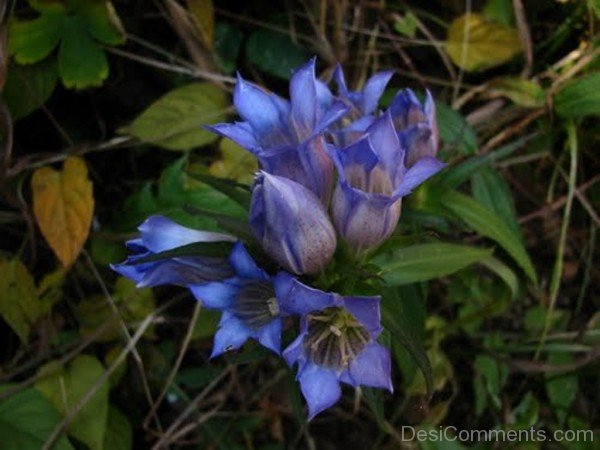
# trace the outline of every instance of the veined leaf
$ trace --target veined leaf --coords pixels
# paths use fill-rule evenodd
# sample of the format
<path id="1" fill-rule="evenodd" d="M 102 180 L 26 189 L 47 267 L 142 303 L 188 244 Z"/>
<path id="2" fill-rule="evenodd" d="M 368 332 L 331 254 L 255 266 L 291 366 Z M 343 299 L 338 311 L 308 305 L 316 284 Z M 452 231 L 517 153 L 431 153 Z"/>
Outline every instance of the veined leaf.
<path id="1" fill-rule="evenodd" d="M 104 366 L 95 358 L 88 355 L 79 355 L 68 366 L 62 366 L 56 361 L 51 361 L 40 368 L 39 373 L 41 377 L 35 384 L 36 389 L 42 393 L 60 412 L 64 416 L 70 413 L 82 398 L 104 373 Z M 103 445 L 107 423 L 108 413 L 108 405 L 109 384 L 106 380 L 92 397 L 80 410 L 68 428 L 68 433 L 88 446 L 92 450 L 103 450 Z"/>
<path id="2" fill-rule="evenodd" d="M 467 14 L 454 19 L 449 28 L 446 43 L 446 50 L 453 62 L 458 66 L 467 71 L 481 71 L 504 64 L 522 51 L 519 35 L 517 30 L 489 20 L 479 14 Z"/>
<path id="3" fill-rule="evenodd" d="M 561 116 L 569 118 L 577 118 L 592 115 L 600 116 L 600 73 L 596 72 L 572 81 L 566 84 L 559 90 L 554 99 L 554 103 L 556 110 Z"/>
<path id="4" fill-rule="evenodd" d="M 137 117 L 128 129 L 129 133 L 140 140 L 171 150 L 180 150 L 186 151 L 207 144 L 216 140 L 218 136 L 201 128 L 203 125 L 217 123 L 225 120 L 225 113 L 228 106 L 226 93 L 211 83 L 202 82 L 189 84 L 169 92 L 149 106 L 141 115 Z"/>
<path id="5" fill-rule="evenodd" d="M 455 191 L 449 191 L 444 194 L 440 200 L 440 204 L 453 213 L 456 217 L 464 222 L 474 230 L 481 234 L 494 240 L 509 253 L 532 281 L 537 284 L 537 276 L 535 270 L 520 238 L 498 215 L 470 197 Z"/>
<path id="6" fill-rule="evenodd" d="M 379 255 L 372 261 L 381 268 L 381 275 L 386 282 L 391 285 L 400 285 L 429 280 L 449 275 L 465 267 L 491 255 L 492 249 L 479 248 L 463 245 L 447 243 L 426 243 L 396 249 Z"/>
<path id="7" fill-rule="evenodd" d="M 510 99 L 516 104 L 520 106 L 531 108 L 543 107 L 546 101 L 546 96 L 544 91 L 540 85 L 535 81 L 514 77 L 504 77 L 491 81 L 488 86 L 492 94 L 504 96 Z"/>
<path id="8" fill-rule="evenodd" d="M 54 406 L 35 389 L 30 388 L 15 394 L 0 402 L 0 435 L 2 439 L 2 450 L 39 450 L 52 434 L 55 428 L 60 424 L 61 418 Z M 74 450 L 66 436 L 61 436 L 53 446 L 53 450 Z M 8 386 L 1 386 L 0 392 L 4 390 Z"/>
<path id="9" fill-rule="evenodd" d="M 70 267 L 77 257 L 88 236 L 93 214 L 94 204 L 92 186 L 84 160 L 78 157 L 68 157 L 63 164 L 63 170 L 59 172 L 49 167 L 45 167 L 35 170 L 31 182 L 34 215 L 44 237 L 58 258 L 65 267 Z"/>

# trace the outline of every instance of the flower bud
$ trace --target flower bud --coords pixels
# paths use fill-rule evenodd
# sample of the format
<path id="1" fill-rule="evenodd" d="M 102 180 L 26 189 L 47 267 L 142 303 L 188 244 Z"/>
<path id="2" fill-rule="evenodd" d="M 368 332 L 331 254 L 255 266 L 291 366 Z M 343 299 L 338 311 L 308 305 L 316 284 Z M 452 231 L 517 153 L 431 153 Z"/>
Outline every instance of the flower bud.
<path id="1" fill-rule="evenodd" d="M 323 270 L 332 257 L 336 247 L 336 235 L 325 208 L 317 197 L 305 187 L 289 179 L 260 172 L 255 182 L 253 190 L 250 214 L 250 225 L 254 234 L 262 245 L 265 252 L 283 268 L 297 274 L 317 274 Z"/>

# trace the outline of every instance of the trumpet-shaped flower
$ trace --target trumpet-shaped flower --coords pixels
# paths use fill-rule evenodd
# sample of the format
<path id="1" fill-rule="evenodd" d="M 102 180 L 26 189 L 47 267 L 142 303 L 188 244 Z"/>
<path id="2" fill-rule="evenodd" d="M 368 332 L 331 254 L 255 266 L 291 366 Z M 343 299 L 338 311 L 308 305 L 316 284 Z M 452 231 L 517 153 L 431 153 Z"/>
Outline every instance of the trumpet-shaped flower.
<path id="1" fill-rule="evenodd" d="M 389 110 L 368 128 L 366 135 L 358 141 L 343 149 L 330 148 L 330 152 L 338 171 L 338 183 L 333 196 L 332 209 L 333 221 L 338 232 L 350 248 L 357 254 L 376 247 L 389 237 L 395 228 L 400 216 L 402 197 L 407 195 L 417 186 L 443 168 L 444 164 L 434 158 L 426 157 L 421 158 L 408 170 L 404 167 L 405 149 L 394 128 Z"/>
<path id="2" fill-rule="evenodd" d="M 233 272 L 227 260 L 223 258 L 196 256 L 183 256 L 148 262 L 139 262 L 154 254 L 159 253 L 189 244 L 200 242 L 235 242 L 235 238 L 229 235 L 186 228 L 163 216 L 151 216 L 139 226 L 140 236 L 126 243 L 127 247 L 135 253 L 121 264 L 114 264 L 110 267 L 123 276 L 137 283 L 137 287 L 151 287 L 166 284 L 172 284 L 184 286 L 228 278 L 232 276 Z"/>
<path id="3" fill-rule="evenodd" d="M 315 59 L 313 58 L 293 75 L 290 84 L 290 102 L 239 77 L 234 92 L 234 106 L 244 122 L 219 124 L 206 128 L 234 141 L 257 156 L 262 170 L 272 174 L 289 178 L 301 184 L 313 192 L 325 204 L 329 201 L 333 177 L 333 167 L 326 150 L 326 144 L 323 132 L 328 126 L 341 118 L 348 110 L 343 102 L 335 100 L 325 85 L 315 78 Z"/>
<path id="4" fill-rule="evenodd" d="M 343 297 L 334 293 L 328 293 L 306 286 L 287 274 L 279 274 L 275 280 L 275 290 L 281 301 L 282 309 L 291 314 L 301 315 L 301 328 L 299 336 L 284 350 L 283 356 L 290 367 L 298 366 L 297 378 L 303 395 L 307 402 L 309 411 L 309 419 L 336 403 L 341 395 L 340 382 L 355 386 L 362 385 L 393 390 L 390 376 L 391 366 L 389 350 L 377 343 L 377 338 L 381 332 L 379 303 L 380 297 L 361 297 L 353 296 Z"/>
<path id="5" fill-rule="evenodd" d="M 429 91 L 426 91 L 426 97 L 423 105 L 410 89 L 405 89 L 396 95 L 390 106 L 390 111 L 396 130 L 405 142 L 407 147 L 407 151 L 405 163 L 406 167 L 410 168 L 421 158 L 436 157 L 439 147 L 439 134 L 437 125 L 435 104 Z"/>
<path id="6" fill-rule="evenodd" d="M 235 275 L 229 279 L 190 286 L 190 290 L 197 299 L 201 301 L 204 307 L 222 311 L 219 327 L 215 335 L 213 349 L 211 357 L 216 357 L 227 351 L 237 349 L 250 338 L 257 340 L 260 344 L 278 354 L 280 354 L 282 322 L 279 304 L 271 279 L 254 261 L 240 242 L 234 245 L 229 260 Z"/>
<path id="7" fill-rule="evenodd" d="M 332 257 L 336 247 L 336 234 L 327 212 L 317 197 L 310 191 L 298 183 L 289 179 L 264 172 L 260 172 L 257 176 L 253 190 L 250 212 L 250 225 L 253 232 L 267 254 L 283 268 L 296 274 L 316 274 L 322 271 Z"/>

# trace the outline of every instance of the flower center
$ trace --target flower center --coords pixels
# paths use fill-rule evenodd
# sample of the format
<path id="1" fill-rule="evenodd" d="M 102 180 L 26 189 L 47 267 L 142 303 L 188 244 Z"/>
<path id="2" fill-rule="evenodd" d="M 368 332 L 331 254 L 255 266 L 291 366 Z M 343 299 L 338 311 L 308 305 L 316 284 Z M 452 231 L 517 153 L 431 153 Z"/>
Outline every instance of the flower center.
<path id="1" fill-rule="evenodd" d="M 260 328 L 266 325 L 279 316 L 279 304 L 274 291 L 272 284 L 265 281 L 250 280 L 245 281 L 235 298 L 233 308 L 234 315 L 240 319 L 248 327 L 255 330 Z"/>
<path id="2" fill-rule="evenodd" d="M 347 181 L 350 186 L 361 190 L 370 194 L 378 194 L 386 196 L 392 195 L 393 191 L 392 181 L 385 168 L 380 165 L 375 166 L 368 174 L 362 166 L 358 165 L 351 165 L 345 168 L 345 173 Z"/>
<path id="3" fill-rule="evenodd" d="M 318 312 L 312 313 L 307 316 L 308 324 L 308 333 L 305 342 L 305 350 L 315 364 L 336 369 L 341 369 L 347 366 L 364 348 L 369 343 L 370 337 L 368 331 L 360 325 L 356 318 L 344 309 L 337 307 L 331 307 Z"/>

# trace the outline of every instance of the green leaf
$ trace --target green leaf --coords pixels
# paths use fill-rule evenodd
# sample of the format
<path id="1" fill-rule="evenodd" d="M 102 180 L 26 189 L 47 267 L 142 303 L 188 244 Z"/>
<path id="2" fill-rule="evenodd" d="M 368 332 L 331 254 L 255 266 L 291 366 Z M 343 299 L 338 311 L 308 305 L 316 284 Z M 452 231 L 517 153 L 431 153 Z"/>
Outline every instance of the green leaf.
<path id="1" fill-rule="evenodd" d="M 56 6 L 48 10 L 37 18 L 30 21 L 22 21 L 12 20 L 9 24 L 9 37 L 8 41 L 9 53 L 13 55 L 17 63 L 26 64 L 38 62 L 48 56 L 58 44 L 61 37 L 61 31 L 65 17 L 64 7 L 59 3 L 55 3 Z"/>
<path id="2" fill-rule="evenodd" d="M 103 450 L 130 450 L 133 445 L 133 433 L 131 425 L 127 417 L 117 408 L 111 405 L 110 404 L 109 409 L 107 426 L 103 446 Z"/>
<path id="3" fill-rule="evenodd" d="M 130 264 L 134 265 L 174 258 L 186 256 L 197 256 L 220 257 L 226 256 L 229 252 L 233 244 L 232 242 L 196 242 L 179 247 L 150 255 L 137 259 Z M 232 235 L 232 241 L 234 238 Z"/>
<path id="4" fill-rule="evenodd" d="M 591 115 L 600 116 L 600 73 L 596 72 L 572 81 L 564 85 L 556 94 L 554 100 L 554 105 L 558 114 L 567 118 L 578 118 Z"/>
<path id="5" fill-rule="evenodd" d="M 228 74 L 234 72 L 237 66 L 237 61 L 241 45 L 244 37 L 243 33 L 239 27 L 226 23 L 218 23 L 215 30 L 215 34 L 214 49 L 216 53 L 218 64 L 222 71 Z"/>
<path id="6" fill-rule="evenodd" d="M 223 139 L 219 142 L 220 158 L 212 163 L 209 169 L 210 174 L 217 177 L 235 180 L 241 183 L 246 183 L 251 184 L 255 174 L 258 170 L 258 165 L 256 156 L 241 147 L 229 139 Z"/>
<path id="7" fill-rule="evenodd" d="M 516 211 L 512 194 L 508 185 L 502 176 L 495 170 L 489 167 L 486 167 L 474 173 L 471 179 L 473 197 L 483 205 L 495 213 L 502 218 L 520 240 L 523 241 L 521 228 L 516 217 Z"/>
<path id="8" fill-rule="evenodd" d="M 221 192 L 247 210 L 250 208 L 251 195 L 250 190 L 248 186 L 240 183 L 213 176 L 202 172 L 194 171 L 190 171 L 186 173 L 192 178 L 208 185 Z"/>
<path id="9" fill-rule="evenodd" d="M 472 154 L 477 151 L 478 145 L 476 135 L 472 127 L 460 113 L 454 110 L 448 105 L 442 102 L 436 101 L 436 117 L 441 141 L 446 145 L 457 149 L 459 154 Z"/>
<path id="10" fill-rule="evenodd" d="M 88 355 L 78 355 L 68 366 L 61 366 L 58 361 L 52 361 L 41 367 L 38 373 L 40 377 L 35 386 L 60 412 L 64 416 L 68 415 L 78 403 L 95 384 L 102 375 L 105 369 L 97 359 Z M 99 388 L 89 401 L 80 410 L 68 428 L 68 433 L 72 436 L 85 444 L 92 450 L 103 450 L 103 446 L 108 416 L 108 405 L 109 384 L 107 380 Z"/>
<path id="11" fill-rule="evenodd" d="M 516 275 L 512 269 L 499 260 L 491 256 L 483 259 L 479 263 L 483 265 L 496 274 L 503 280 L 510 290 L 512 299 L 514 299 L 517 297 L 519 290 L 519 286 L 518 279 Z"/>
<path id="12" fill-rule="evenodd" d="M 60 416 L 52 404 L 35 389 L 30 388 L 12 395 L 0 403 L 0 433 L 3 450 L 40 450 L 61 421 Z M 72 446 L 66 437 L 62 435 L 52 447 L 55 450 L 73 450 Z M 1 386 L 0 391 L 4 390 L 7 386 Z"/>
<path id="13" fill-rule="evenodd" d="M 490 82 L 488 86 L 490 94 L 503 96 L 507 97 L 517 105 L 530 108 L 536 108 L 543 107 L 546 102 L 546 96 L 544 91 L 540 85 L 535 81 L 516 77 L 503 77 Z"/>
<path id="14" fill-rule="evenodd" d="M 39 299 L 36 290 L 33 278 L 25 266 L 18 260 L 14 259 L 9 261 L 4 260 L 0 260 L 0 304 L 0 314 L 7 323 L 19 337 L 22 343 L 26 343 L 30 333 L 31 327 L 46 310 L 43 304 Z"/>
<path id="15" fill-rule="evenodd" d="M 269 74 L 286 80 L 290 78 L 294 70 L 298 68 L 306 62 L 308 56 L 304 49 L 297 46 L 290 38 L 289 34 L 263 28 L 254 32 L 250 37 L 246 46 L 246 57 L 248 62 L 255 65 L 263 71 Z"/>
<path id="16" fill-rule="evenodd" d="M 470 158 L 458 165 L 448 170 L 443 171 L 437 178 L 437 183 L 446 187 L 456 187 L 469 179 L 472 175 L 483 167 L 487 167 L 497 161 L 506 158 L 532 140 L 537 135 L 531 134 L 518 139 L 515 141 L 484 155 L 477 155 Z"/>
<path id="17" fill-rule="evenodd" d="M 3 96 L 10 111 L 13 120 L 16 121 L 30 114 L 45 104 L 52 94 L 56 85 L 58 78 L 58 74 L 56 62 L 53 58 L 49 58 L 36 64 L 23 66 L 22 65 L 12 64 L 9 68 L 6 82 L 3 93 Z"/>
<path id="18" fill-rule="evenodd" d="M 515 15 L 512 0 L 488 0 L 482 11 L 483 15 L 490 20 L 497 22 L 508 27 L 513 26 L 515 22 Z"/>
<path id="19" fill-rule="evenodd" d="M 427 396 L 430 398 L 433 394 L 433 378 L 431 365 L 427 355 L 423 341 L 423 337 L 417 330 L 413 321 L 413 317 L 403 304 L 397 288 L 385 287 L 382 291 L 382 300 L 381 305 L 382 323 L 385 329 L 391 333 L 392 338 L 397 339 L 413 358 L 423 375 L 425 383 Z"/>
<path id="20" fill-rule="evenodd" d="M 486 19 L 482 14 L 465 14 L 454 20 L 449 27 L 445 45 L 447 53 L 455 64 L 467 71 L 481 71 L 504 64 L 522 51 L 519 35 L 516 29 Z"/>
<path id="21" fill-rule="evenodd" d="M 546 373 L 546 390 L 554 411 L 558 419 L 560 426 L 564 426 L 570 407 L 574 400 L 578 391 L 578 380 L 576 375 L 572 373 L 561 374 L 551 373 Z M 552 352 L 548 354 L 548 363 L 558 365 L 569 365 L 573 363 L 573 358 L 571 354 L 560 352 Z"/>
<path id="22" fill-rule="evenodd" d="M 104 51 L 87 31 L 85 22 L 77 16 L 68 16 L 65 20 L 60 48 L 58 56 L 59 72 L 64 85 L 68 88 L 80 89 L 95 86 L 100 86 L 107 77 L 109 72 L 108 62 Z"/>
<path id="23" fill-rule="evenodd" d="M 588 0 L 588 4 L 589 6 L 594 12 L 599 19 L 600 17 L 600 0 Z"/>
<path id="24" fill-rule="evenodd" d="M 447 191 L 441 198 L 440 203 L 471 228 L 481 234 L 495 241 L 510 254 L 531 280 L 537 284 L 537 276 L 534 268 L 522 242 L 518 235 L 496 214 L 470 197 L 455 191 Z"/>
<path id="25" fill-rule="evenodd" d="M 224 121 L 228 103 L 226 94 L 218 87 L 210 83 L 200 82 L 186 85 L 171 91 L 156 101 L 134 120 L 128 130 L 131 135 L 143 141 L 171 150 L 182 150 L 186 151 L 215 141 L 219 136 L 200 128 L 204 125 Z"/>
<path id="26" fill-rule="evenodd" d="M 414 38 L 418 27 L 418 20 L 414 14 L 410 10 L 403 16 L 399 16 L 401 15 L 394 16 L 394 25 L 393 23 L 394 30 L 400 34 L 410 38 Z"/>
<path id="27" fill-rule="evenodd" d="M 103 1 L 90 0 L 92 1 L 83 2 L 82 6 L 78 12 L 80 16 L 85 24 L 88 31 L 95 39 L 104 44 L 113 46 L 121 44 L 125 42 L 125 32 L 121 22 L 111 2 L 102 0 Z"/>
<path id="28" fill-rule="evenodd" d="M 465 267 L 491 255 L 492 249 L 478 248 L 464 245 L 445 243 L 427 243 L 400 248 L 381 254 L 374 258 L 373 262 L 381 268 L 381 276 L 389 285 L 400 285 L 429 280 L 449 275 Z"/>

